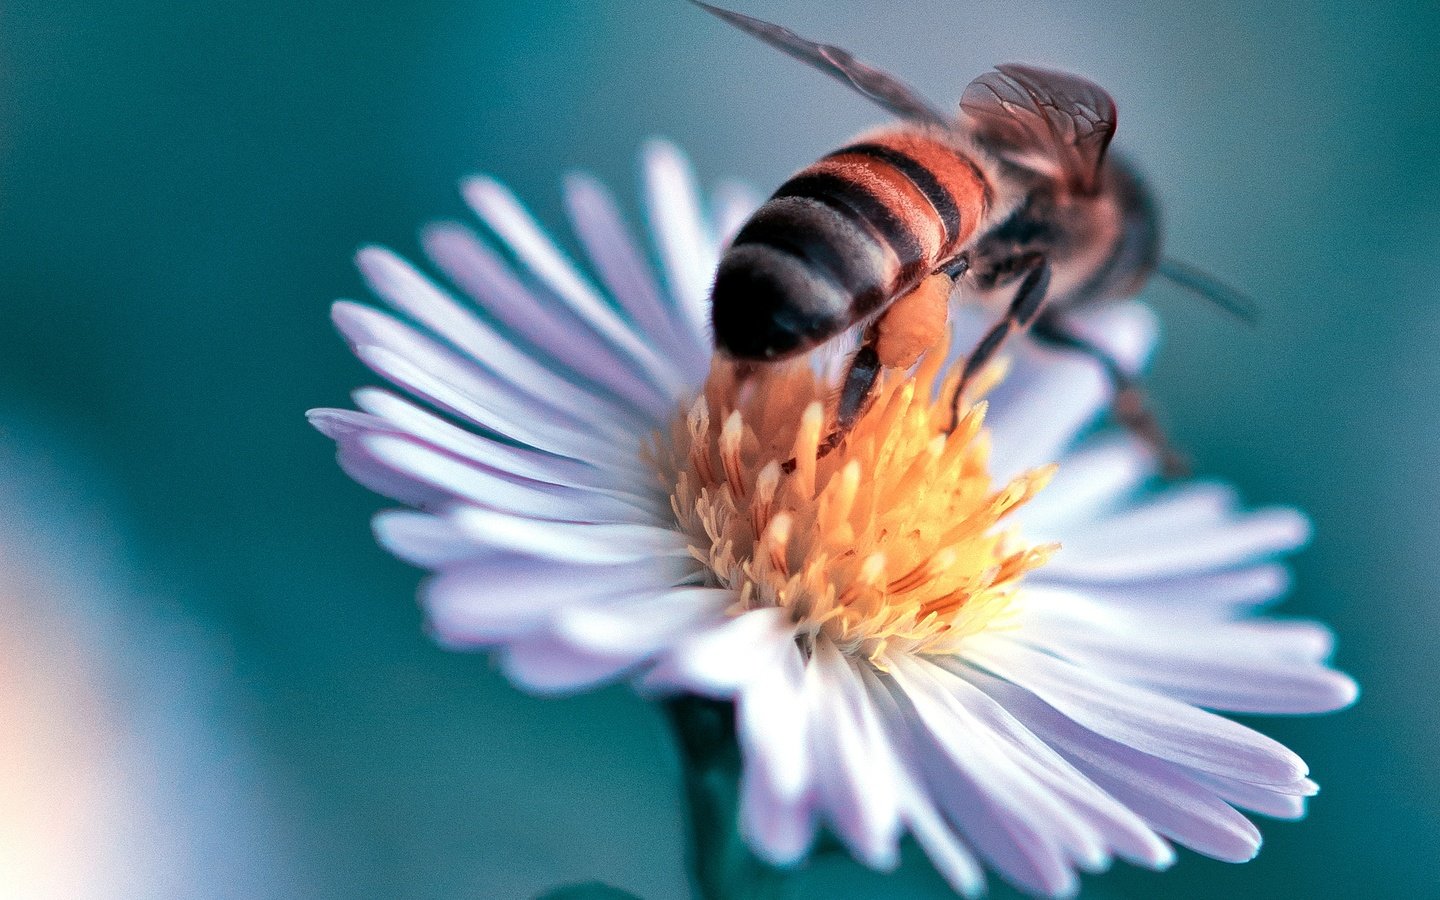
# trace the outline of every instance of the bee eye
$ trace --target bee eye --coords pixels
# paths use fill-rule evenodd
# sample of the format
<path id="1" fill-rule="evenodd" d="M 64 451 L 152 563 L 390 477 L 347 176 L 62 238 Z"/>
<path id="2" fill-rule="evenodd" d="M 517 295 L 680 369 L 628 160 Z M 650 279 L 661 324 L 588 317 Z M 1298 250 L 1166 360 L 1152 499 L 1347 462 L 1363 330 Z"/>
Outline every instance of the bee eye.
<path id="1" fill-rule="evenodd" d="M 809 349 L 841 330 L 848 300 L 834 285 L 816 275 L 798 259 L 766 245 L 734 246 L 719 266 L 713 291 L 712 322 L 716 347 L 733 358 L 758 361 L 780 359 Z"/>

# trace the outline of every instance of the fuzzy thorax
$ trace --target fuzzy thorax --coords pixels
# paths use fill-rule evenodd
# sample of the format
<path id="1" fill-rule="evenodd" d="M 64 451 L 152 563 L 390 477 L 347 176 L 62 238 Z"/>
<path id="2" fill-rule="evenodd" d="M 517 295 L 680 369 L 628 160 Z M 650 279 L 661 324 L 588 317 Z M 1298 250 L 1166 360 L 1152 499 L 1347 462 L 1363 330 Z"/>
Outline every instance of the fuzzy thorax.
<path id="1" fill-rule="evenodd" d="M 655 458 L 680 528 L 691 538 L 691 553 L 707 567 L 713 583 L 739 592 L 735 612 L 777 606 L 788 610 L 802 636 L 826 635 L 846 653 L 874 660 L 891 651 L 950 653 L 960 639 L 1001 620 L 1024 573 L 1046 561 L 1056 546 L 1027 544 L 1004 520 L 1050 481 L 1054 465 L 1028 471 L 996 489 L 990 477 L 984 403 L 967 403 L 955 428 L 946 435 L 953 376 L 937 391 L 945 351 L 937 346 L 912 375 L 887 369 L 870 408 L 839 448 L 817 459 L 817 448 L 829 430 L 832 387 L 804 362 L 764 366 L 742 381 L 731 363 L 716 360 L 701 396 L 674 423 L 668 440 L 660 440 Z M 970 394 L 978 396 L 1002 374 L 995 367 Z"/>

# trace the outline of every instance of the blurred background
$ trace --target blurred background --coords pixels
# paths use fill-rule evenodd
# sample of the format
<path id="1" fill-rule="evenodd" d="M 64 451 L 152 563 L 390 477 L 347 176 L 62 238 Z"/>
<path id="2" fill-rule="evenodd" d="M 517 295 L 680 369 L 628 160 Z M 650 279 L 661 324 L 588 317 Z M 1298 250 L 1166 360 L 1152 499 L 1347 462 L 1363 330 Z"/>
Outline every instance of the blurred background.
<path id="1" fill-rule="evenodd" d="M 599 878 L 651 899 L 685 896 L 677 775 L 661 718 L 622 687 L 568 700 L 533 700 L 506 686 L 484 657 L 444 654 L 424 638 L 413 597 L 419 574 L 376 549 L 366 520 L 383 502 L 348 481 L 301 414 L 372 380 L 329 329 L 328 302 L 361 291 L 349 257 L 371 240 L 413 254 L 422 222 L 464 214 L 454 183 L 475 170 L 497 174 L 557 226 L 561 173 L 584 167 L 634 199 L 636 149 L 651 134 L 677 139 L 708 183 L 736 175 L 762 190 L 882 116 L 846 91 L 679 1 L 510 3 L 464 0 L 173 3 L 160 0 L 5 0 L 0 22 L 0 897 L 521 897 L 562 882 Z M 1428 2 L 1222 3 L 737 0 L 738 8 L 850 48 L 952 105 L 966 81 L 997 61 L 1027 61 L 1079 71 L 1107 86 L 1121 109 L 1119 145 L 1148 171 L 1164 204 L 1171 253 L 1216 271 L 1262 300 L 1263 323 L 1248 330 L 1183 294 L 1151 289 L 1166 326 L 1152 385 L 1173 433 L 1202 471 L 1235 480 L 1253 503 L 1292 502 L 1313 514 L 1318 537 L 1297 562 L 1298 589 L 1283 610 L 1330 620 L 1340 635 L 1339 663 L 1363 684 L 1361 704 L 1335 717 L 1263 724 L 1307 758 L 1323 788 L 1304 823 L 1262 823 L 1267 845 L 1256 862 L 1236 868 L 1190 855 L 1161 877 L 1125 867 L 1086 882 L 1087 897 L 1269 897 L 1440 896 L 1440 710 L 1434 699 L 1440 575 L 1440 423 L 1440 7 Z M 802 897 L 947 897 L 924 858 L 911 853 L 898 876 L 878 876 L 836 860 L 802 875 Z"/>

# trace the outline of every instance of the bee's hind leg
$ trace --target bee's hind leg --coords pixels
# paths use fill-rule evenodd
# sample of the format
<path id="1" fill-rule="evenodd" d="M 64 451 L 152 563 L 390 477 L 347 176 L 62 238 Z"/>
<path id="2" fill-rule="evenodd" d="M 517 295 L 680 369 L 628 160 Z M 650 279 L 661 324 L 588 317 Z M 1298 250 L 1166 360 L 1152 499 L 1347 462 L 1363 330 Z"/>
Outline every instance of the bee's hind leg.
<path id="1" fill-rule="evenodd" d="M 936 272 L 925 278 L 911 291 L 899 298 L 866 328 L 862 343 L 851 360 L 838 397 L 835 428 L 820 445 L 821 457 L 838 446 L 871 404 L 875 385 L 882 369 L 908 369 L 939 343 L 946 331 L 949 301 L 956 277 L 948 272 Z"/>
<path id="2" fill-rule="evenodd" d="M 1142 385 L 1137 377 L 1126 371 L 1110 353 L 1074 331 L 1059 314 L 1048 312 L 1038 317 L 1030 331 L 1036 341 L 1054 347 L 1080 353 L 1102 365 L 1115 390 L 1113 409 L 1116 421 L 1151 447 L 1159 457 L 1163 474 L 1168 478 L 1180 478 L 1190 473 L 1189 460 L 1170 442 L 1153 411 Z"/>
<path id="3" fill-rule="evenodd" d="M 914 365 L 922 355 L 937 345 L 946 331 L 949 297 L 954 285 L 954 277 L 945 272 L 937 272 L 922 280 L 916 288 L 895 301 L 865 328 L 860 346 L 851 357 L 840 385 L 833 429 L 818 443 L 817 458 L 824 457 L 841 445 L 873 401 L 875 387 L 883 369 L 906 369 Z M 781 465 L 786 473 L 795 470 L 796 461 L 792 459 Z"/>
<path id="4" fill-rule="evenodd" d="M 823 458 L 839 446 L 868 407 L 881 370 L 880 357 L 878 351 L 879 333 L 873 322 L 865 331 L 861 345 L 850 358 L 839 392 L 834 429 L 819 442 L 816 458 Z M 795 470 L 797 462 L 793 457 L 782 464 L 782 470 L 787 473 Z"/>
<path id="5" fill-rule="evenodd" d="M 844 379 L 841 384 L 836 410 L 835 427 L 822 443 L 818 451 L 822 457 L 840 444 L 869 405 L 875 385 L 881 370 L 881 360 L 878 350 L 879 330 L 873 324 L 867 328 L 862 343 L 850 360 Z"/>

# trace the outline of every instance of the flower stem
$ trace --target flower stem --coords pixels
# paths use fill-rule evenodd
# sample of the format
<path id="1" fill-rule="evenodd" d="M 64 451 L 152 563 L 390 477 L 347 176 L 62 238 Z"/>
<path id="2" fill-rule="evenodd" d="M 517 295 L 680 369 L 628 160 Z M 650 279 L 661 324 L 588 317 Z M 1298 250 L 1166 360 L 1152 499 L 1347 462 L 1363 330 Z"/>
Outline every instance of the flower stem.
<path id="1" fill-rule="evenodd" d="M 788 873 L 767 865 L 750 854 L 737 830 L 738 790 L 741 761 L 735 734 L 733 705 L 688 695 L 665 701 L 666 714 L 676 739 L 682 762 L 689 822 L 688 858 L 691 880 L 697 897 L 705 900 L 778 900 L 790 896 Z"/>

